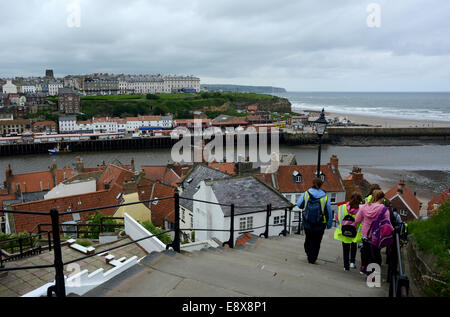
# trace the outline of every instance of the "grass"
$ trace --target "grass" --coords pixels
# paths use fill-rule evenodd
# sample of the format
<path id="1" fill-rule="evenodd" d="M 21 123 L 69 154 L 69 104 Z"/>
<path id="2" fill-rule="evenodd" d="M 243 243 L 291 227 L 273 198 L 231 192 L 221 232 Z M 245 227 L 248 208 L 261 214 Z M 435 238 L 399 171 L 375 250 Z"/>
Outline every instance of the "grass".
<path id="1" fill-rule="evenodd" d="M 236 107 L 235 103 L 251 103 L 266 99 L 275 99 L 279 98 L 270 95 L 260 94 L 205 92 L 206 93 L 186 94 L 172 94 L 146 95 L 123 95 L 101 96 L 92 96 L 81 98 L 83 115 L 78 116 L 78 120 L 86 120 L 94 116 L 133 117 L 140 115 L 158 115 L 173 114 L 175 119 L 188 119 L 193 118 L 193 112 L 197 110 L 207 110 L 210 108 L 219 107 L 228 104 L 228 110 L 221 113 L 239 116 L 236 112 Z M 209 113 L 211 118 L 218 116 L 217 111 Z"/>
<path id="2" fill-rule="evenodd" d="M 450 296 L 450 287 L 448 284 L 450 280 L 450 201 L 448 201 L 441 206 L 435 216 L 428 220 L 424 221 L 415 221 L 409 224 L 409 231 L 415 238 L 421 250 L 434 254 L 437 259 L 436 268 L 447 284 L 447 285 L 436 291 L 443 296 Z"/>

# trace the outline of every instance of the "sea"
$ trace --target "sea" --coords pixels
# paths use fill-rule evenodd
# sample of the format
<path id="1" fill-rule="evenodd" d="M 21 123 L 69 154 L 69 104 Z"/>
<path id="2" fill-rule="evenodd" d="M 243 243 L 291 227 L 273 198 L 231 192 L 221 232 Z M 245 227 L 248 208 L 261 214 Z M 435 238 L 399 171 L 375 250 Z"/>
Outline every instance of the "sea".
<path id="1" fill-rule="evenodd" d="M 450 122 L 450 92 L 288 92 L 284 93 L 274 93 L 273 95 L 289 99 L 294 110 L 322 110 L 322 108 L 331 113 L 337 113 L 402 119 L 417 120 L 429 120 L 446 121 Z"/>

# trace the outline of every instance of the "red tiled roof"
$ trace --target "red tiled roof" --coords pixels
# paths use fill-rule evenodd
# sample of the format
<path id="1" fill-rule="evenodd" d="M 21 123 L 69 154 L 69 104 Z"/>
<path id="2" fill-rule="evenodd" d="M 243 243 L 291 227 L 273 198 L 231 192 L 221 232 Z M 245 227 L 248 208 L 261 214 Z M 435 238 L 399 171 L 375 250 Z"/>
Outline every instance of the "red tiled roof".
<path id="1" fill-rule="evenodd" d="M 420 211 L 420 202 L 414 194 L 414 193 L 410 191 L 408 187 L 405 185 L 403 189 L 403 193 L 402 194 L 398 193 L 398 188 L 400 187 L 400 183 L 394 186 L 388 191 L 386 192 L 385 196 L 388 200 L 392 200 L 395 196 L 399 195 L 408 206 L 405 207 L 409 207 L 411 212 L 413 212 L 418 218 Z"/>
<path id="2" fill-rule="evenodd" d="M 252 106 L 248 106 L 248 111 L 257 111 L 258 110 L 258 106 L 254 105 L 250 105 Z"/>
<path id="3" fill-rule="evenodd" d="M 208 163 L 208 166 L 212 168 L 216 169 L 222 172 L 232 175 L 236 175 L 236 168 L 235 163 Z"/>
<path id="4" fill-rule="evenodd" d="M 20 184 L 20 189 L 22 193 L 26 193 L 39 192 L 43 191 L 50 190 L 55 186 L 54 184 L 53 177 L 50 171 L 45 171 L 41 172 L 37 172 L 15 175 L 12 176 L 12 186 L 11 188 L 13 192 L 17 192 L 17 184 Z"/>
<path id="5" fill-rule="evenodd" d="M 44 212 L 50 212 L 51 208 L 55 208 L 60 212 L 66 212 L 69 208 L 73 211 L 98 207 L 116 205 L 120 203 L 116 198 L 120 192 L 120 187 L 114 185 L 108 190 L 100 191 L 78 195 L 69 196 L 52 199 L 38 201 L 14 205 L 12 206 L 13 210 Z M 49 216 L 39 215 L 31 215 L 15 214 L 14 217 L 16 232 L 29 232 L 35 228 L 38 224 L 48 224 L 52 222 Z M 117 208 L 108 208 L 110 209 L 99 210 L 99 212 L 109 216 L 113 215 Z M 65 215 L 60 217 L 60 222 L 70 221 L 74 220 L 72 215 Z M 84 213 L 79 214 L 83 222 L 87 221 L 87 216 L 95 212 L 96 211 Z"/>
<path id="6" fill-rule="evenodd" d="M 42 122 L 37 122 L 33 123 L 32 127 L 40 126 L 44 126 L 42 125 L 48 126 L 46 125 L 55 126 L 57 125 L 56 122 L 52 121 L 40 121 Z"/>
<path id="7" fill-rule="evenodd" d="M 174 212 L 175 208 L 173 199 L 166 199 L 168 200 L 163 200 L 153 203 L 146 203 L 152 212 L 152 223 L 156 226 L 164 228 L 164 224 L 165 220 L 172 222 L 174 222 Z M 154 182 L 150 184 L 138 186 L 138 192 L 140 201 L 147 200 L 152 200 L 158 198 L 173 197 L 175 194 L 176 188 L 174 187 L 159 183 Z"/>
<path id="8" fill-rule="evenodd" d="M 176 184 L 177 182 L 181 181 L 181 178 L 173 169 L 166 166 L 141 166 L 142 170 L 144 171 L 145 175 L 148 179 L 170 185 Z"/>
<path id="9" fill-rule="evenodd" d="M 104 188 L 104 183 L 106 182 L 107 183 L 116 184 L 122 187 L 125 181 L 131 181 L 131 178 L 135 176 L 133 172 L 122 167 L 117 166 L 110 163 L 100 178 L 97 183 L 97 190 L 105 189 Z"/>
<path id="10" fill-rule="evenodd" d="M 450 188 L 449 188 L 442 193 L 438 195 L 434 198 L 428 203 L 428 211 L 432 211 L 434 208 L 433 206 L 436 204 L 441 205 L 445 203 L 446 201 L 450 200 Z"/>
<path id="11" fill-rule="evenodd" d="M 312 180 L 316 177 L 317 169 L 317 165 L 292 165 L 290 166 L 280 166 L 278 170 L 277 177 L 278 188 L 281 193 L 301 193 L 305 192 L 312 187 Z M 332 167 L 329 165 L 321 165 L 321 171 L 325 176 L 325 181 L 322 187 L 323 190 L 329 192 L 341 192 L 345 191 L 340 179 L 340 175 L 337 173 L 333 173 Z M 293 173 L 296 171 L 302 175 L 302 183 L 298 184 L 293 181 Z"/>

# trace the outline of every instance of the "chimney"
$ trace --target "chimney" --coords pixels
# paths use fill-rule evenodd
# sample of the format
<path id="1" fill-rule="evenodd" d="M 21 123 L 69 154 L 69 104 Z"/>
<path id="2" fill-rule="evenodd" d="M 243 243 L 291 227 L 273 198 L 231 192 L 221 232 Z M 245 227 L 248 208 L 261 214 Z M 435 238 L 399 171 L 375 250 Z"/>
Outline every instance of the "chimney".
<path id="1" fill-rule="evenodd" d="M 330 163 L 334 168 L 334 169 L 338 170 L 339 164 L 339 160 L 337 156 L 336 155 L 332 155 L 330 159 Z"/>
<path id="2" fill-rule="evenodd" d="M 7 168 L 6 169 L 6 173 L 5 171 L 6 176 L 4 184 L 6 189 L 7 189 L 9 194 L 11 193 L 12 185 L 12 181 L 13 175 L 12 170 L 10 165 L 9 163 Z"/>
<path id="3" fill-rule="evenodd" d="M 131 169 L 134 173 L 135 171 L 135 162 L 133 157 L 131 160 Z"/>
<path id="4" fill-rule="evenodd" d="M 75 168 L 78 173 L 83 173 L 84 171 L 84 163 L 82 158 L 80 157 L 76 157 L 76 159 Z"/>
<path id="5" fill-rule="evenodd" d="M 352 175 L 353 173 L 353 178 L 355 185 L 360 186 L 363 180 L 363 176 L 361 168 L 354 166 L 353 168 Z"/>

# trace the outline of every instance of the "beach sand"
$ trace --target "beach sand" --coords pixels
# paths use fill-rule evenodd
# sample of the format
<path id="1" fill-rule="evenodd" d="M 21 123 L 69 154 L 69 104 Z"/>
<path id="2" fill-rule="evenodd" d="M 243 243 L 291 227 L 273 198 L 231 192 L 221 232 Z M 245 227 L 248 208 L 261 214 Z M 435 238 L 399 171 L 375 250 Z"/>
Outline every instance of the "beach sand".
<path id="1" fill-rule="evenodd" d="M 425 216 L 428 202 L 450 186 L 450 171 L 430 170 L 416 170 L 414 171 L 371 168 L 364 167 L 362 170 L 365 179 L 372 184 L 379 184 L 383 191 L 386 192 L 402 180 L 406 180 L 406 185 L 411 191 L 416 193 L 418 199 L 422 204 L 421 215 Z M 339 168 L 343 178 L 347 177 L 352 170 L 352 166 L 340 166 Z"/>
<path id="2" fill-rule="evenodd" d="M 365 124 L 386 127 L 384 128 L 407 127 L 450 127 L 450 121 L 441 121 L 419 120 L 401 119 L 385 117 L 365 116 L 361 115 L 347 114 L 329 113 L 328 117 L 332 118 L 339 117 L 346 117 L 354 123 L 361 124 Z"/>

